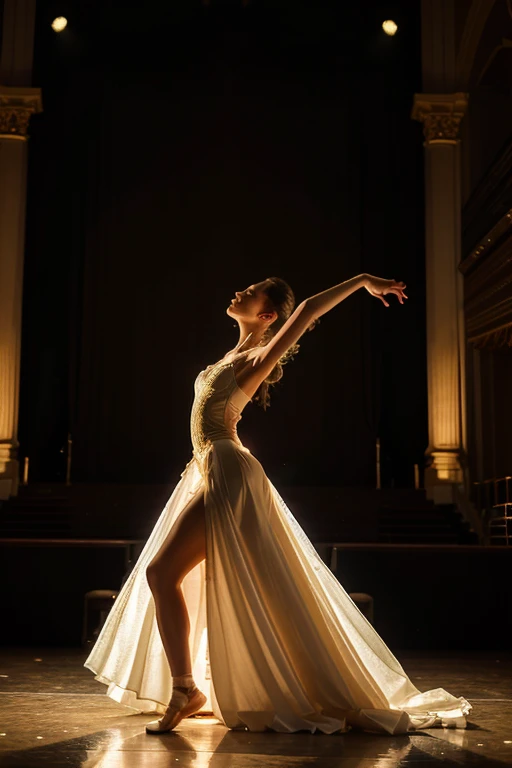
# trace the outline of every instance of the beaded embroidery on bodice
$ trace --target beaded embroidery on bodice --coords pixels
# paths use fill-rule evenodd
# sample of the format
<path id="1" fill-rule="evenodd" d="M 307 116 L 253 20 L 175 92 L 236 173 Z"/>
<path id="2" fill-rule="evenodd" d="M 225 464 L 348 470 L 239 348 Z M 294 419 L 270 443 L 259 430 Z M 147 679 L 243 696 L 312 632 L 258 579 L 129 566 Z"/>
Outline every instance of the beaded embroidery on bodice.
<path id="1" fill-rule="evenodd" d="M 238 386 L 235 376 L 233 362 L 226 363 L 221 361 L 200 372 L 195 381 L 194 387 L 195 395 L 191 413 L 191 434 L 194 456 L 201 461 L 205 458 L 215 440 L 228 438 L 234 440 L 237 444 L 242 445 L 237 435 L 236 426 L 241 417 L 241 412 L 250 399 Z"/>

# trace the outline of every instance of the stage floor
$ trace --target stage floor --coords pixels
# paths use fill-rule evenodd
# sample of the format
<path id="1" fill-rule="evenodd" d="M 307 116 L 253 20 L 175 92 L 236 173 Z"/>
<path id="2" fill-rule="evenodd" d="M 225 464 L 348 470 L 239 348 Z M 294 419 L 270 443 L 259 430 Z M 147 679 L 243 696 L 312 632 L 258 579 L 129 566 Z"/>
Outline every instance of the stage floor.
<path id="1" fill-rule="evenodd" d="M 332 735 L 301 733 L 288 734 L 230 731 L 212 717 L 188 718 L 173 733 L 155 737 L 145 735 L 144 724 L 155 717 L 135 714 L 104 696 L 105 686 L 94 681 L 93 675 L 81 666 L 86 654 L 78 649 L 0 649 L 0 767 L 5 768 L 29 768 L 43 766 L 54 768 L 165 768 L 178 765 L 184 768 L 336 768 L 426 768 L 433 765 L 486 767 L 512 765 L 512 655 L 501 652 L 480 654 L 429 652 L 431 653 L 396 653 L 412 680 L 421 690 L 444 687 L 453 694 L 465 696 L 473 705 L 468 730 L 435 729 L 397 737 L 352 732 Z"/>

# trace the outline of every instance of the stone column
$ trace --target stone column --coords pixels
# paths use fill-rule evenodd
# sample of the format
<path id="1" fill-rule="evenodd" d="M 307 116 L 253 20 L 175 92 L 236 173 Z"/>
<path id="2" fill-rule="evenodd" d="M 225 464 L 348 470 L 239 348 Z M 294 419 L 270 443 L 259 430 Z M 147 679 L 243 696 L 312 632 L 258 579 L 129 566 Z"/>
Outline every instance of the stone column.
<path id="1" fill-rule="evenodd" d="M 0 64 L 0 500 L 17 493 L 19 473 L 17 453 L 18 445 L 17 435 L 18 421 L 21 332 L 21 318 L 25 222 L 27 139 L 30 116 L 41 109 L 41 90 L 29 87 L 31 83 L 35 12 L 35 0 L 4 0 L 1 6 L 2 34 Z"/>
<path id="2" fill-rule="evenodd" d="M 17 493 L 19 473 L 17 453 L 18 444 L 17 435 L 18 422 L 22 291 L 24 253 L 26 185 L 27 131 L 31 114 L 41 109 L 41 98 L 39 89 L 0 87 L 0 499 L 5 499 Z"/>
<path id="3" fill-rule="evenodd" d="M 446 94 L 415 94 L 412 118 L 423 122 L 425 142 L 426 274 L 428 403 L 429 444 L 426 451 L 427 463 L 425 482 L 428 497 L 438 503 L 448 503 L 454 499 L 454 485 L 464 483 L 466 429 L 465 422 L 465 408 L 463 278 L 458 269 L 460 261 L 460 185 L 459 128 L 467 106 L 467 95 L 463 93 Z"/>

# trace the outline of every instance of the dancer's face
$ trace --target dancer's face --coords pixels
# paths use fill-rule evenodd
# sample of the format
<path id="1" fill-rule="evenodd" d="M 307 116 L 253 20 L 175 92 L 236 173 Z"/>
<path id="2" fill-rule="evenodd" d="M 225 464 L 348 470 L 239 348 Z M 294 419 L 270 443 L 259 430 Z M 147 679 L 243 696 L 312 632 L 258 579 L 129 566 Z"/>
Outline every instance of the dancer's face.
<path id="1" fill-rule="evenodd" d="M 226 310 L 229 315 L 238 319 L 243 319 L 247 321 L 262 320 L 270 319 L 273 314 L 268 307 L 268 300 L 265 291 L 267 285 L 267 281 L 263 281 L 251 285 L 243 291 L 236 291 L 235 296 Z"/>

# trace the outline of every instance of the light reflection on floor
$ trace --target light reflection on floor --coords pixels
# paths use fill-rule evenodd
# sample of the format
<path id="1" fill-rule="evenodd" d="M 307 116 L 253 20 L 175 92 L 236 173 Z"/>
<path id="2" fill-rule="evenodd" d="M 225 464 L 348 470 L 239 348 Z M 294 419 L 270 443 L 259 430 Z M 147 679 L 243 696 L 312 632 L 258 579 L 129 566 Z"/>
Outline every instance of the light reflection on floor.
<path id="1" fill-rule="evenodd" d="M 297 768 L 311 766 L 322 768 L 424 768 L 435 765 L 487 767 L 512 765 L 512 657 L 501 654 L 470 655 L 450 654 L 402 658 L 409 675 L 421 689 L 443 687 L 470 700 L 474 707 L 467 730 L 434 729 L 396 737 L 353 732 L 327 735 L 304 732 L 290 734 L 231 731 L 212 717 L 187 718 L 171 735 L 147 736 L 144 725 L 155 716 L 137 714 L 103 696 L 103 689 L 83 667 L 81 650 L 38 650 L 3 651 L 0 672 L 0 768 L 37 768 L 44 765 L 53 768 L 259 768 Z"/>

